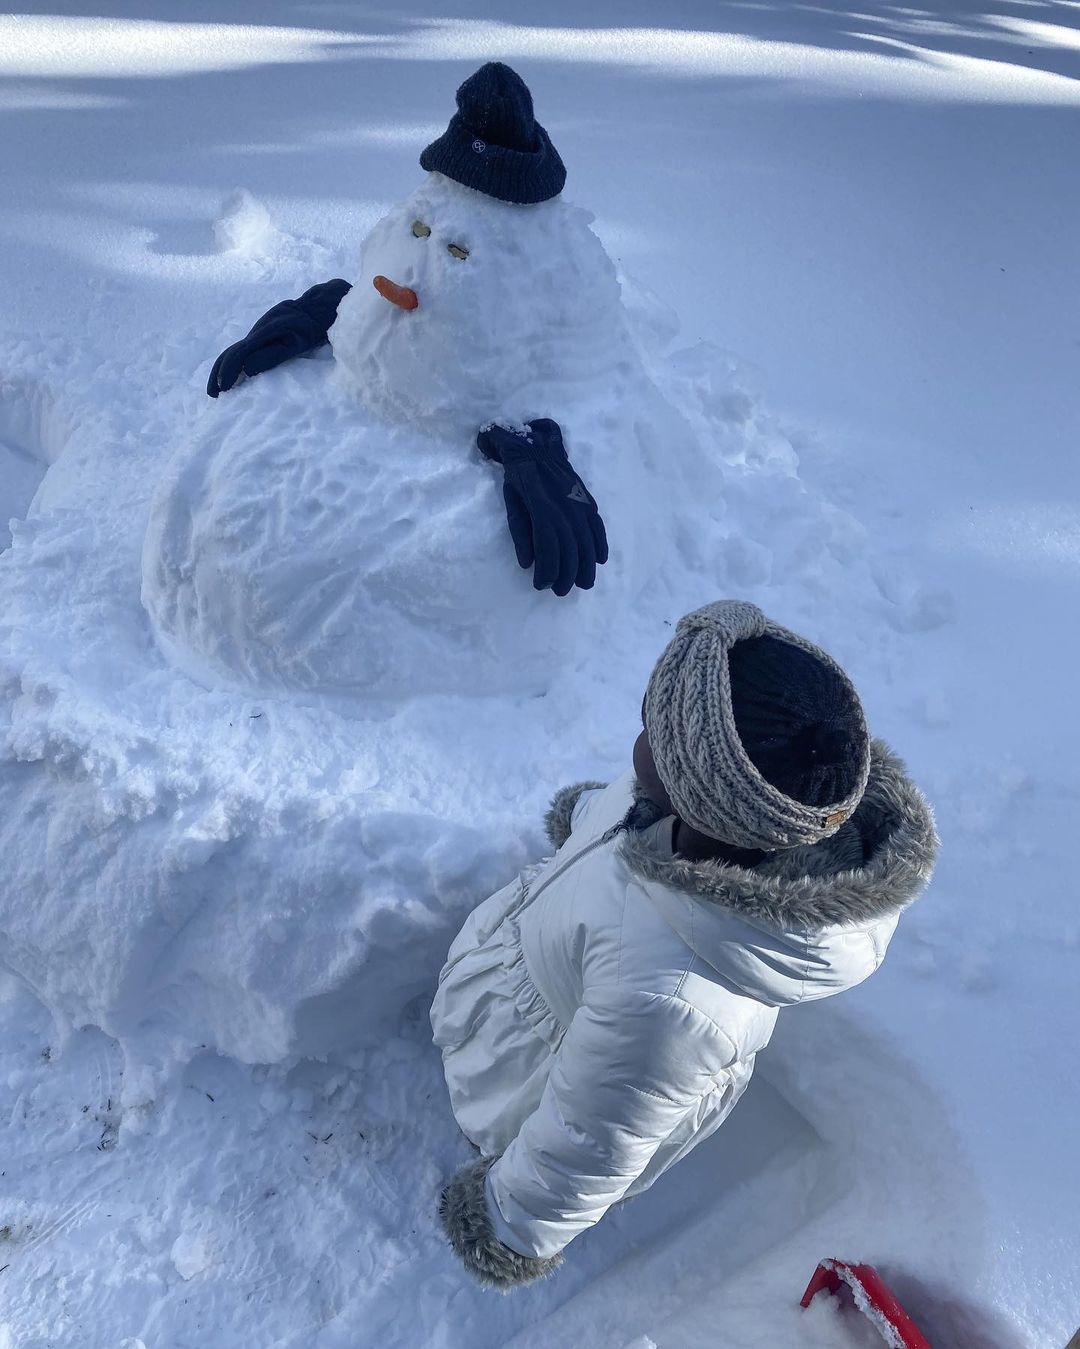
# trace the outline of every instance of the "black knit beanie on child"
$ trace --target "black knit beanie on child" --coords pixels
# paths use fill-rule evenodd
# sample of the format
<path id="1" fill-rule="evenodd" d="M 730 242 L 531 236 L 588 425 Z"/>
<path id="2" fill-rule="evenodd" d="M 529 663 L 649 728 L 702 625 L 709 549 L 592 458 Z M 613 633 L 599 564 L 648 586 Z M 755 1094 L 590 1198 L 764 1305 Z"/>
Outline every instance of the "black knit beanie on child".
<path id="1" fill-rule="evenodd" d="M 768 851 L 820 842 L 836 832 L 860 802 L 869 774 L 869 737 L 858 695 L 843 669 L 815 644 L 769 620 L 753 603 L 720 600 L 684 617 L 652 673 L 645 699 L 645 720 L 656 770 L 680 819 L 703 834 L 737 848 Z"/>
<path id="2" fill-rule="evenodd" d="M 732 708 L 736 729 L 746 754 L 763 778 L 788 796 L 808 806 L 823 806 L 846 798 L 856 784 L 861 759 L 852 757 L 853 744 L 865 736 L 862 712 L 852 686 L 833 669 L 803 650 L 769 635 L 737 641 L 728 654 Z"/>

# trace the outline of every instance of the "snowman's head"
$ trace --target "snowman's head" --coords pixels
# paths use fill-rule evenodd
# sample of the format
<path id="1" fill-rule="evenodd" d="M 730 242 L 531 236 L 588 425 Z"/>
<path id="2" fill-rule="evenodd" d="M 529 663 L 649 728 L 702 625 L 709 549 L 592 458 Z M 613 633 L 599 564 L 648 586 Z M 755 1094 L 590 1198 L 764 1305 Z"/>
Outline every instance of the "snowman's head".
<path id="1" fill-rule="evenodd" d="M 626 326 L 614 266 L 591 227 L 591 215 L 556 198 L 531 205 L 506 203 L 433 172 L 409 199 L 378 222 L 362 246 L 360 274 L 340 306 L 330 337 L 340 374 L 363 403 L 379 415 L 439 430 L 474 431 L 484 421 L 560 414 L 569 398 L 584 394 L 626 355 Z"/>

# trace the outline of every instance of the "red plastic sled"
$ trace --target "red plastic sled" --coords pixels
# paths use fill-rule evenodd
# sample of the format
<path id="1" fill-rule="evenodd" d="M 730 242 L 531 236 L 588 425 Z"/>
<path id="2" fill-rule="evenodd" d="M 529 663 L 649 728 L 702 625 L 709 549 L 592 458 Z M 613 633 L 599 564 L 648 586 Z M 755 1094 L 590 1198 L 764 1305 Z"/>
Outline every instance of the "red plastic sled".
<path id="1" fill-rule="evenodd" d="M 930 1345 L 873 1266 L 830 1259 L 820 1263 L 801 1300 L 801 1307 L 806 1308 L 818 1292 L 825 1289 L 834 1294 L 844 1285 L 850 1288 L 856 1307 L 876 1325 L 884 1340 L 893 1349 L 931 1349 Z"/>

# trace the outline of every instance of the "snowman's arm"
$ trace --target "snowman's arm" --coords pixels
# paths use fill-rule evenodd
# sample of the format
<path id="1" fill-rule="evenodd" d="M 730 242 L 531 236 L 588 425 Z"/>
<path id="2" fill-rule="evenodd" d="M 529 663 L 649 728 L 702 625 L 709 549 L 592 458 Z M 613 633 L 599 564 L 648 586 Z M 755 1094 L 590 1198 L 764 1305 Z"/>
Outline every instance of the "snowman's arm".
<path id="1" fill-rule="evenodd" d="M 597 566 L 608 561 L 607 534 L 595 501 L 571 464 L 564 445 L 560 426 L 554 420 L 543 418 L 526 423 L 524 433 L 494 423 L 481 429 L 476 443 L 483 456 L 502 465 L 504 472 L 503 490 L 508 524 L 521 568 L 533 568 L 533 585 L 536 590 L 548 589 L 563 597 L 575 587 L 590 589 L 594 584 Z"/>
<path id="2" fill-rule="evenodd" d="M 328 342 L 328 331 L 336 319 L 339 302 L 351 288 L 351 284 L 339 278 L 312 287 L 295 300 L 286 300 L 274 306 L 255 323 L 245 338 L 229 347 L 216 358 L 209 376 L 206 393 L 214 398 L 231 388 L 243 377 L 261 373 L 292 358 L 306 354 Z"/>

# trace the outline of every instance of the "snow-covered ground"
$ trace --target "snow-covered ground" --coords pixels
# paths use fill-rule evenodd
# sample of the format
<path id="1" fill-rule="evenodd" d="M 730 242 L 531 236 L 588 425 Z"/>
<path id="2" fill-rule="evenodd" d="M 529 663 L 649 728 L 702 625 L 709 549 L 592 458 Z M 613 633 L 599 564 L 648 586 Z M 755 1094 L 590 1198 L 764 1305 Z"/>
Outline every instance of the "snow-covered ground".
<path id="1" fill-rule="evenodd" d="M 819 1256 L 878 1262 L 938 1348 L 1063 1346 L 1080 1321 L 1076 1041 L 1080 911 L 1066 857 L 1080 802 L 1074 682 L 1080 590 L 1080 246 L 1080 7 L 1070 0 L 844 9 L 836 5 L 555 3 L 526 18 L 513 6 L 393 14 L 350 3 L 114 4 L 106 17 L 89 5 L 0 18 L 0 286 L 0 518 L 30 516 L 0 557 L 0 847 L 0 1227 L 1 1349 L 539 1345 L 828 1347 L 874 1344 L 873 1331 L 826 1300 L 801 1314 L 795 1303 Z M 582 701 L 570 732 L 565 702 L 516 689 L 504 699 L 424 701 L 386 716 L 262 690 L 202 692 L 163 668 L 137 596 L 142 518 L 182 436 L 271 397 L 272 379 L 211 405 L 202 392 L 208 360 L 271 303 L 332 275 L 356 276 L 359 239 L 423 180 L 415 156 L 444 127 L 458 82 L 487 58 L 520 68 L 569 170 L 566 197 L 594 213 L 658 384 L 714 446 L 700 531 L 672 531 L 672 562 L 602 679 L 587 654 L 551 688 Z M 933 888 L 904 919 L 882 973 L 843 1000 L 787 1012 L 746 1099 L 718 1135 L 654 1189 L 575 1243 L 559 1278 L 504 1299 L 469 1286 L 433 1228 L 433 1195 L 466 1151 L 450 1115 L 423 1010 L 447 924 L 541 849 L 537 812 L 562 779 L 619 772 L 634 738 L 639 688 L 672 618 L 718 593 L 744 594 L 837 652 L 862 688 L 874 728 L 900 748 L 936 806 L 945 849 Z M 279 380 L 291 416 L 324 373 L 315 363 Z M 588 478 L 604 504 L 604 460 L 590 450 Z"/>

